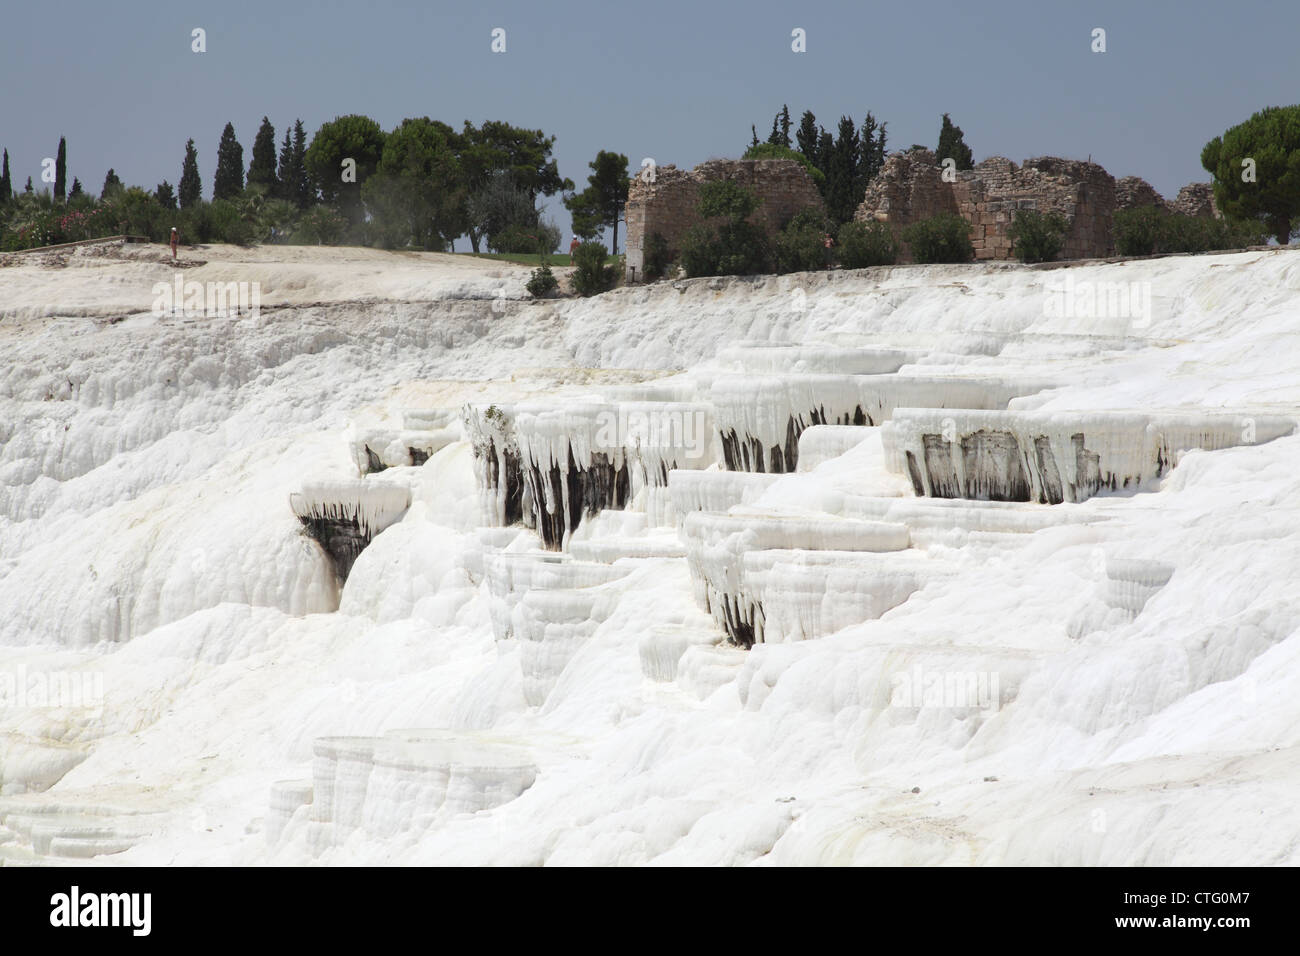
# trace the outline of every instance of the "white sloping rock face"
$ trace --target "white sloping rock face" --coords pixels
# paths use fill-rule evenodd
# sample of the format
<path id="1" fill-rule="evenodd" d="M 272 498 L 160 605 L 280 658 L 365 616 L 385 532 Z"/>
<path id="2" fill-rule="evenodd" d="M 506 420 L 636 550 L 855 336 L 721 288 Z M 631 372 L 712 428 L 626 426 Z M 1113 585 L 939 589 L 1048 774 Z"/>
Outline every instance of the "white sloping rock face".
<path id="1" fill-rule="evenodd" d="M 1300 591 L 1300 434 L 1300 256 L 1286 250 L 1032 270 L 1004 264 L 655 284 L 582 300 L 516 303 L 527 271 L 455 257 L 392 256 L 366 250 L 211 249 L 211 278 L 265 280 L 261 320 L 154 319 L 143 311 L 164 266 L 128 258 L 0 268 L 0 624 L 0 860 L 6 863 L 420 865 L 664 864 L 1297 865 L 1300 830 L 1292 806 L 1300 778 Z M 683 429 L 670 454 L 599 434 L 597 414 L 690 410 L 771 450 L 793 437 L 797 471 L 725 472 L 721 449 L 695 454 Z M 288 503 L 316 475 L 315 512 L 340 507 L 374 534 L 343 585 Z M 1151 310 L 1143 315 L 1058 316 L 1047 298 L 1064 273 L 1077 283 L 1149 282 Z M 1027 501 L 926 497 L 925 435 L 948 443 L 953 484 L 986 495 L 1014 484 L 994 431 L 1020 446 Z M 554 463 L 580 519 L 525 495 L 524 463 Z M 579 481 L 598 453 L 627 471 L 627 497 L 610 504 Z M 355 440 L 369 436 L 384 472 L 362 478 Z M 1037 463 L 1040 436 L 1062 482 L 1061 503 L 1048 505 L 1051 470 Z M 538 532 L 557 513 L 566 529 L 554 553 Z M 957 382 L 1006 384 L 1001 394 L 956 395 Z M 431 440 L 425 463 L 410 452 L 416 434 Z M 910 449 L 923 476 L 918 497 L 906 461 Z"/>

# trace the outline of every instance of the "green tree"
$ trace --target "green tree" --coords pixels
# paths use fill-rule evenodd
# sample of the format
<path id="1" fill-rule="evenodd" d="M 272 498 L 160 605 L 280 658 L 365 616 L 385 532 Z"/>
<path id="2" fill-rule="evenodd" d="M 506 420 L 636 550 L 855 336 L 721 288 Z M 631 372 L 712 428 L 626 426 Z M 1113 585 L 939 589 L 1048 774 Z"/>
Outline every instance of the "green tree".
<path id="1" fill-rule="evenodd" d="M 378 170 L 385 143 L 385 134 L 377 122 L 369 117 L 350 113 L 325 123 L 317 131 L 305 153 L 305 169 L 319 189 L 324 203 L 335 204 L 354 226 L 364 216 L 361 189 L 367 179 Z"/>
<path id="2" fill-rule="evenodd" d="M 269 194 L 279 194 L 279 184 L 277 179 L 276 160 L 275 131 L 268 117 L 264 116 L 256 136 L 252 149 L 252 155 L 246 182 L 251 186 L 255 185 L 263 187 Z"/>
<path id="3" fill-rule="evenodd" d="M 201 199 L 202 187 L 197 162 L 197 151 L 192 138 L 187 141 L 181 176 L 179 181 L 178 192 L 179 205 L 182 210 L 188 209 L 196 205 Z"/>
<path id="4" fill-rule="evenodd" d="M 478 128 L 466 120 L 458 145 L 460 161 L 469 195 L 474 195 L 485 187 L 490 177 L 498 171 L 509 171 L 513 184 L 528 191 L 534 201 L 540 195 L 550 196 L 562 190 L 571 191 L 574 187 L 573 181 L 559 176 L 557 162 L 551 157 L 555 137 L 547 137 L 543 131 L 518 128 L 502 121 L 486 121 Z M 472 222 L 468 232 L 472 247 L 477 253 L 482 234 Z"/>
<path id="5" fill-rule="evenodd" d="M 532 193 L 515 182 L 514 174 L 507 170 L 500 170 L 493 173 L 482 187 L 469 197 L 466 203 L 466 227 L 470 233 L 486 240 L 489 247 L 502 251 L 496 238 L 513 229 L 534 232 L 539 220 L 539 211 Z M 575 230 L 580 236 L 584 234 L 575 223 Z M 598 225 L 592 225 L 592 236 L 598 229 Z"/>
<path id="6" fill-rule="evenodd" d="M 869 182 L 883 169 L 886 155 L 886 131 L 887 123 L 879 123 L 869 110 L 860 129 L 860 155 L 857 187 L 860 198 Z"/>
<path id="7" fill-rule="evenodd" d="M 423 117 L 406 119 L 386 136 L 377 173 L 368 179 L 362 190 L 363 199 L 378 221 L 389 230 L 390 242 L 401 244 L 397 234 L 425 249 L 444 250 L 465 228 L 465 185 L 454 146 L 458 134 L 444 123 Z"/>
<path id="8" fill-rule="evenodd" d="M 1300 216 L 1300 105 L 1284 107 L 1268 107 L 1206 144 L 1201 155 L 1202 166 L 1212 175 L 1215 199 L 1220 211 L 1230 219 L 1259 221 L 1283 245 L 1288 243 Z"/>
<path id="9" fill-rule="evenodd" d="M 221 135 L 218 148 L 217 161 L 213 183 L 213 199 L 230 199 L 238 195 L 243 189 L 243 150 L 236 137 L 233 125 L 228 122 Z"/>
<path id="10" fill-rule="evenodd" d="M 7 149 L 3 150 L 3 164 L 0 168 L 0 206 L 6 205 L 12 201 L 13 197 L 13 190 L 11 174 Z"/>
<path id="11" fill-rule="evenodd" d="M 805 110 L 801 118 L 800 124 L 796 132 L 796 142 L 799 151 L 815 166 L 818 154 L 819 129 L 815 116 L 811 110 Z"/>
<path id="12" fill-rule="evenodd" d="M 84 195 L 82 185 L 79 180 L 79 179 L 74 176 L 73 182 L 69 194 L 69 200 L 75 199 Z"/>
<path id="13" fill-rule="evenodd" d="M 942 118 L 941 130 L 936 155 L 937 159 L 940 164 L 947 158 L 954 158 L 957 170 L 968 170 L 973 168 L 973 155 L 971 150 L 964 142 L 962 129 L 951 122 L 949 114 L 945 113 Z"/>
<path id="14" fill-rule="evenodd" d="M 828 212 L 837 223 L 851 220 L 862 198 L 858 190 L 860 179 L 860 141 L 852 119 L 844 115 L 840 121 L 826 172 L 826 190 L 825 197 Z"/>
<path id="15" fill-rule="evenodd" d="M 280 197 L 295 204 L 298 209 L 305 209 L 316 202 L 316 189 L 311 176 L 306 167 L 305 157 L 307 148 L 305 130 L 300 119 L 295 121 L 291 136 L 290 131 L 286 130 L 283 144 L 280 151 L 278 168 L 279 192 Z"/>
<path id="16" fill-rule="evenodd" d="M 56 158 L 56 176 L 54 188 L 54 195 L 57 200 L 65 200 L 67 183 L 66 174 L 66 146 L 65 137 L 60 137 Z"/>
<path id="17" fill-rule="evenodd" d="M 592 172 L 587 179 L 589 184 L 584 191 L 564 199 L 564 203 L 577 220 L 580 216 L 586 224 L 596 223 L 601 227 L 612 228 L 612 253 L 618 255 L 618 223 L 622 217 L 627 199 L 630 181 L 627 173 L 628 159 L 622 154 L 601 150 L 589 165 Z"/>
<path id="18" fill-rule="evenodd" d="M 161 207 L 168 210 L 176 210 L 177 204 L 174 189 L 170 183 L 165 180 L 156 187 L 155 198 Z"/>
<path id="19" fill-rule="evenodd" d="M 123 188 L 123 184 L 112 168 L 110 168 L 106 175 L 101 194 L 101 199 L 105 200 L 110 198 L 111 194 L 118 192 Z"/>

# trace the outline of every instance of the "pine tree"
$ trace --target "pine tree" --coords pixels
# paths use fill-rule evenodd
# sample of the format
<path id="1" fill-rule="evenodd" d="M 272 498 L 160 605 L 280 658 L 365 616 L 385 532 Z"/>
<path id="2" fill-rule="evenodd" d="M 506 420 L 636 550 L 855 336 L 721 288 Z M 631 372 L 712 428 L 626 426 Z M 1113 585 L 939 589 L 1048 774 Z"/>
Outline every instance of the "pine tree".
<path id="1" fill-rule="evenodd" d="M 299 207 L 304 209 L 315 202 L 316 192 L 306 165 L 307 146 L 305 132 L 302 122 L 299 118 L 295 123 L 290 167 L 293 192 L 292 199 Z"/>
<path id="2" fill-rule="evenodd" d="M 169 210 L 176 210 L 176 199 L 173 187 L 168 181 L 165 180 L 156 187 L 155 197 L 162 207 Z"/>
<path id="3" fill-rule="evenodd" d="M 780 113 L 774 115 L 771 131 L 766 141 L 769 145 L 779 145 L 781 141 L 779 126 Z"/>
<path id="4" fill-rule="evenodd" d="M 66 145 L 65 138 L 61 136 L 56 156 L 56 176 L 54 190 L 54 198 L 63 201 L 66 197 Z"/>
<path id="5" fill-rule="evenodd" d="M 110 198 L 110 193 L 118 191 L 123 187 L 120 179 L 116 174 L 113 168 L 110 168 L 106 176 L 101 193 L 101 199 L 105 200 Z"/>
<path id="6" fill-rule="evenodd" d="M 3 152 L 3 165 L 0 171 L 0 207 L 10 202 L 13 197 L 13 190 L 7 148 Z"/>
<path id="7" fill-rule="evenodd" d="M 201 200 L 202 188 L 197 162 L 197 151 L 192 137 L 187 142 L 181 177 L 179 182 L 178 191 L 179 205 L 182 210 L 187 209 L 197 204 Z"/>
<path id="8" fill-rule="evenodd" d="M 235 198 L 243 189 L 243 147 L 238 143 L 232 123 L 227 122 L 219 142 L 217 160 L 213 183 L 213 200 Z"/>
<path id="9" fill-rule="evenodd" d="M 792 145 L 790 137 L 791 121 L 788 105 L 784 104 L 780 116 L 780 121 L 781 143 L 788 149 Z"/>
<path id="10" fill-rule="evenodd" d="M 946 157 L 954 159 L 958 170 L 968 170 L 973 168 L 973 155 L 971 149 L 964 143 L 962 130 L 951 122 L 948 113 L 943 114 L 941 130 L 936 155 L 940 165 Z"/>
<path id="11" fill-rule="evenodd" d="M 69 194 L 69 199 L 77 198 L 83 194 L 83 188 L 78 178 L 74 177 L 72 185 Z"/>
<path id="12" fill-rule="evenodd" d="M 265 188 L 269 197 L 278 194 L 276 159 L 275 132 L 268 118 L 264 116 L 253 145 L 251 162 L 248 171 L 247 182 L 249 186 L 257 185 Z"/>

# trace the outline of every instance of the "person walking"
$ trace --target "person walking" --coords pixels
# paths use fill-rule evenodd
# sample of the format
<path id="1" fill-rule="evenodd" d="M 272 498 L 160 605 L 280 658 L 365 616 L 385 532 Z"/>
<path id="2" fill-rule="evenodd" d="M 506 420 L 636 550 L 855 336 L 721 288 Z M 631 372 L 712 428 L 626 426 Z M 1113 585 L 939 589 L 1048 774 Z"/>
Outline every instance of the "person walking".
<path id="1" fill-rule="evenodd" d="M 169 243 L 173 260 L 174 263 L 177 259 L 177 255 L 179 238 L 179 233 L 177 227 L 172 227 L 171 230 Z"/>

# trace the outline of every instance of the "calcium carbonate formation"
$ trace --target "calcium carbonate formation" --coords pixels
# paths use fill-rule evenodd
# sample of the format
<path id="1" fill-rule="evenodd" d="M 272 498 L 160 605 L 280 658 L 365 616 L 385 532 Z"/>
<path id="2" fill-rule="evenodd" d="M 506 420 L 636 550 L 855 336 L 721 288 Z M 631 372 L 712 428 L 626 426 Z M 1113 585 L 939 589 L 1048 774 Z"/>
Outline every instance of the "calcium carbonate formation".
<path id="1" fill-rule="evenodd" d="M 290 495 L 290 506 L 301 522 L 306 533 L 319 542 L 331 559 L 340 581 L 346 581 L 357 558 L 377 534 L 398 520 L 410 505 L 410 491 L 404 485 L 362 479 L 305 482 L 300 491 Z"/>

